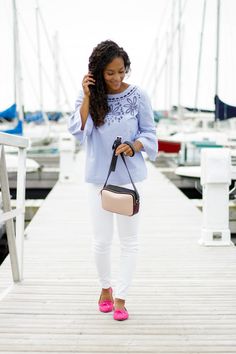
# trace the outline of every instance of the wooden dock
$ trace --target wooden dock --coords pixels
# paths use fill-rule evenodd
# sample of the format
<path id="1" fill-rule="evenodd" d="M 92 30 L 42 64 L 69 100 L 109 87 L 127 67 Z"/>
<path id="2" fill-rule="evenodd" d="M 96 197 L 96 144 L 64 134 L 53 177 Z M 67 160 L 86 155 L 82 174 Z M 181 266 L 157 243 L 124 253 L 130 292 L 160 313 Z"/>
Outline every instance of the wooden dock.
<path id="1" fill-rule="evenodd" d="M 236 249 L 232 247 L 203 247 L 198 244 L 201 227 L 201 214 L 183 194 L 149 163 L 149 178 L 145 184 L 145 197 L 142 208 L 143 215 L 140 233 L 140 253 L 136 275 L 127 300 L 130 319 L 124 322 L 113 321 L 112 314 L 101 314 L 96 307 L 100 289 L 97 281 L 91 246 L 92 231 L 87 209 L 86 190 L 82 176 L 78 177 L 78 182 L 67 184 L 57 183 L 26 230 L 24 279 L 23 283 L 11 285 L 11 271 L 8 257 L 0 268 L 0 353 L 12 354 L 21 353 L 149 353 L 215 353 L 236 353 Z M 113 271 L 115 281 L 118 268 L 119 250 L 117 237 L 114 242 L 113 253 L 114 264 Z M 83 153 L 78 160 L 83 174 Z"/>

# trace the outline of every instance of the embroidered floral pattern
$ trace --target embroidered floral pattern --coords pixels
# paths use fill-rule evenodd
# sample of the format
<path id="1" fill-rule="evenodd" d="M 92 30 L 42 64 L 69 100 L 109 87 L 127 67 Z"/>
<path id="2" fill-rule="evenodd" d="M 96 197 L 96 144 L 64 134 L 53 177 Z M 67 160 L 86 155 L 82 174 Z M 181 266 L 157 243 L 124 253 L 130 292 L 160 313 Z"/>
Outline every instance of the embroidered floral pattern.
<path id="1" fill-rule="evenodd" d="M 113 115 L 117 115 L 118 114 L 119 115 L 120 114 L 119 109 L 120 109 L 120 105 L 115 106 L 115 108 L 111 103 L 109 106 L 110 112 L 109 110 L 109 114 Z"/>
<path id="2" fill-rule="evenodd" d="M 137 97 L 135 96 L 134 95 L 133 100 L 129 98 L 127 98 L 128 104 L 125 104 L 124 107 L 127 107 L 126 113 L 131 113 L 132 116 L 134 116 L 135 112 L 138 108 L 137 101 Z"/>
<path id="3" fill-rule="evenodd" d="M 117 102 L 113 104 L 109 104 L 109 112 L 106 117 L 105 120 L 105 122 L 109 125 L 115 121 L 116 121 L 120 122 L 121 116 L 123 112 L 123 109 L 120 103 L 121 102 Z"/>
<path id="4" fill-rule="evenodd" d="M 108 97 L 109 111 L 105 118 L 105 124 L 106 122 L 109 126 L 110 125 L 115 122 L 120 122 L 126 114 L 129 114 L 134 117 L 138 110 L 138 100 L 140 97 L 140 95 L 136 87 L 132 87 L 130 91 L 129 91 L 123 95 L 119 95 L 118 97 Z"/>

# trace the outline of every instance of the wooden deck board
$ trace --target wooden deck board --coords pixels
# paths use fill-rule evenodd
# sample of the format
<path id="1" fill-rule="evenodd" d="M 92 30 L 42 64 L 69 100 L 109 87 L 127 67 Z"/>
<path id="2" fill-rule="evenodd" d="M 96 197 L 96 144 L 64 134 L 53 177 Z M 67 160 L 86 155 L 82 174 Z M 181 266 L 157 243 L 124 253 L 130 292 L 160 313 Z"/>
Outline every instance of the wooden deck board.
<path id="1" fill-rule="evenodd" d="M 234 247 L 203 247 L 198 244 L 201 228 L 201 214 L 184 195 L 149 163 L 149 178 L 145 183 L 145 199 L 142 203 L 143 215 L 140 231 L 140 244 L 139 259 L 135 278 L 126 303 L 130 313 L 130 320 L 122 323 L 114 321 L 111 314 L 101 314 L 97 309 L 97 301 L 100 289 L 97 281 L 92 252 L 92 233 L 86 196 L 86 189 L 81 175 L 84 157 L 82 153 L 78 160 L 81 166 L 77 184 L 57 184 L 45 201 L 26 230 L 27 238 L 25 242 L 25 280 L 20 284 L 15 284 L 10 289 L 11 277 L 9 257 L 0 268 L 0 293 L 9 289 L 0 302 L 0 353 L 81 353 L 189 353 L 236 353 L 236 251 Z M 114 285 L 119 266 L 119 242 L 116 234 L 113 249 L 113 265 Z"/>

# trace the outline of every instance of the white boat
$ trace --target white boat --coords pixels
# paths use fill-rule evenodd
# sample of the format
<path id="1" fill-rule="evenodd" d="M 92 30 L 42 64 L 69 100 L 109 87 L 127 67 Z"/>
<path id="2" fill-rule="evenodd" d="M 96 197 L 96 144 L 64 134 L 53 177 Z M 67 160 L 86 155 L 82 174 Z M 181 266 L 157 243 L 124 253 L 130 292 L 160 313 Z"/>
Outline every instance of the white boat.
<path id="1" fill-rule="evenodd" d="M 9 154 L 5 154 L 7 170 L 10 173 L 17 172 L 18 166 L 18 157 L 15 155 Z M 38 171 L 40 169 L 40 165 L 36 161 L 32 159 L 26 158 L 26 173 L 30 173 Z"/>
<path id="2" fill-rule="evenodd" d="M 197 179 L 199 180 L 201 177 L 201 166 L 180 166 L 175 169 L 175 174 L 182 177 Z M 231 166 L 231 177 L 232 181 L 236 181 L 236 166 Z"/>

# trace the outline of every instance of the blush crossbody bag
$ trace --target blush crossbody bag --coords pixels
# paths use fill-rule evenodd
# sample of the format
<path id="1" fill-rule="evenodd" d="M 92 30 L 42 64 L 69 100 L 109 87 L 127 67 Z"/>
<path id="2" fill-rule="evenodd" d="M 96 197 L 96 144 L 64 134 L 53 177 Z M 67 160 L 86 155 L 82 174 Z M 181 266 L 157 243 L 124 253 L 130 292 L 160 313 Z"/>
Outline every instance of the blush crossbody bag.
<path id="1" fill-rule="evenodd" d="M 101 191 L 101 197 L 102 207 L 104 210 L 123 215 L 129 216 L 133 216 L 139 212 L 140 198 L 138 191 L 132 179 L 130 172 L 126 163 L 125 158 L 123 153 L 120 154 L 129 176 L 133 189 L 131 189 L 120 186 L 109 184 L 107 184 L 108 180 L 110 176 L 111 172 L 115 172 L 117 161 L 118 156 L 115 155 L 116 148 L 121 144 L 121 138 L 118 136 L 113 145 L 113 154 L 110 165 L 107 177 L 103 187 Z M 132 145 L 128 142 L 124 142 L 126 143 Z M 133 154 L 135 153 L 133 149 Z"/>

